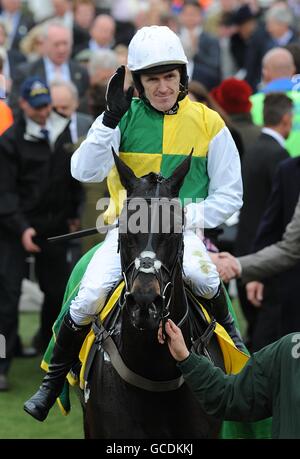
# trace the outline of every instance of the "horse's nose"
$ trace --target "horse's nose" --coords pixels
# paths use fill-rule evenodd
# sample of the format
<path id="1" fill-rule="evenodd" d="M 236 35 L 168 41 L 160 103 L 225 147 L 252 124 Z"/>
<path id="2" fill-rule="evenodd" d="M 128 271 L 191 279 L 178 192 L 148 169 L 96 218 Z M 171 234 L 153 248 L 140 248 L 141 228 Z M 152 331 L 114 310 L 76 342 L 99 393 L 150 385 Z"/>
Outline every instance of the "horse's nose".
<path id="1" fill-rule="evenodd" d="M 131 292 L 137 304 L 142 305 L 148 305 L 152 303 L 160 293 L 160 289 L 159 284 L 157 278 L 153 274 L 139 273 L 133 283 L 132 287 Z"/>

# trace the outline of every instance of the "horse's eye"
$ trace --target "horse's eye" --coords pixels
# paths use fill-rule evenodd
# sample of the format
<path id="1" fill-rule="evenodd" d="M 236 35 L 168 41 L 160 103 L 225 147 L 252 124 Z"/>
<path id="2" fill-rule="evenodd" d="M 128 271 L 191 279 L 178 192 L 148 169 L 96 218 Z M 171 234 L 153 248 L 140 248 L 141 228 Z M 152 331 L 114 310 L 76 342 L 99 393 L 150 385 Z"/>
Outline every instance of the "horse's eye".
<path id="1" fill-rule="evenodd" d="M 134 248 L 136 247 L 136 243 L 133 239 L 129 238 L 126 238 L 126 240 L 124 240 L 124 245 L 129 248 Z"/>

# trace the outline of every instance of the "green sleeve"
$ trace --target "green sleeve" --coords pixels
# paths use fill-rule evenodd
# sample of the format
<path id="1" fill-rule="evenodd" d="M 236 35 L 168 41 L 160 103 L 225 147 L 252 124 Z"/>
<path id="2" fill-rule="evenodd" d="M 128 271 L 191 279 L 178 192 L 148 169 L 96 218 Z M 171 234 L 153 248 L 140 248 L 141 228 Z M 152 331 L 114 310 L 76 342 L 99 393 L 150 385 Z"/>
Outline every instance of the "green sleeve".
<path id="1" fill-rule="evenodd" d="M 214 366 L 206 357 L 192 354 L 183 362 L 177 364 L 183 374 L 185 380 L 206 412 L 211 415 L 228 420 L 243 421 L 256 421 L 271 416 L 272 405 L 271 400 L 271 389 L 269 386 L 269 379 L 263 374 L 260 363 L 256 359 L 255 355 L 251 357 L 241 372 L 236 375 L 226 375 L 221 369 Z"/>

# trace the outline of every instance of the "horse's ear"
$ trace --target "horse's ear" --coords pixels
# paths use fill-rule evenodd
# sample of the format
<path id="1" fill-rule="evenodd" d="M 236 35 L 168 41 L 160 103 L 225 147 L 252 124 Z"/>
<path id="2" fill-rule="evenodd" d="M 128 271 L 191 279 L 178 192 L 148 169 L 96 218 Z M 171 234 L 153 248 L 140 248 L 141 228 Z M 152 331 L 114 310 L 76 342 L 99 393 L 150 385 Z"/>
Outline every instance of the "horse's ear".
<path id="1" fill-rule="evenodd" d="M 131 168 L 128 167 L 119 157 L 115 152 L 113 146 L 112 148 L 112 152 L 117 170 L 119 174 L 120 180 L 125 189 L 127 190 L 128 194 L 130 194 L 133 188 L 137 183 L 139 180 L 135 175 Z"/>
<path id="2" fill-rule="evenodd" d="M 168 180 L 171 186 L 172 193 L 176 198 L 179 194 L 180 189 L 182 186 L 185 178 L 190 168 L 192 155 L 194 150 L 194 148 L 193 147 L 190 153 L 187 157 L 175 170 L 172 175 Z"/>

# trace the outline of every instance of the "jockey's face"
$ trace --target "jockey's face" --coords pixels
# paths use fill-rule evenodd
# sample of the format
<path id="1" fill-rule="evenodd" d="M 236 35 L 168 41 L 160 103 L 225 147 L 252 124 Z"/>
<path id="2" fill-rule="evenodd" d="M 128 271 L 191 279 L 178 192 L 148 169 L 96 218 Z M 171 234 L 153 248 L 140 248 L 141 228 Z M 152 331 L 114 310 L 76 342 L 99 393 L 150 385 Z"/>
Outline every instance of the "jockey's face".
<path id="1" fill-rule="evenodd" d="M 154 108 L 160 111 L 165 112 L 171 109 L 176 103 L 179 92 L 180 77 L 180 73 L 178 69 L 173 70 L 168 72 L 157 74 L 149 75 L 141 74 L 141 83 L 144 89 L 144 92 L 146 97 Z"/>

